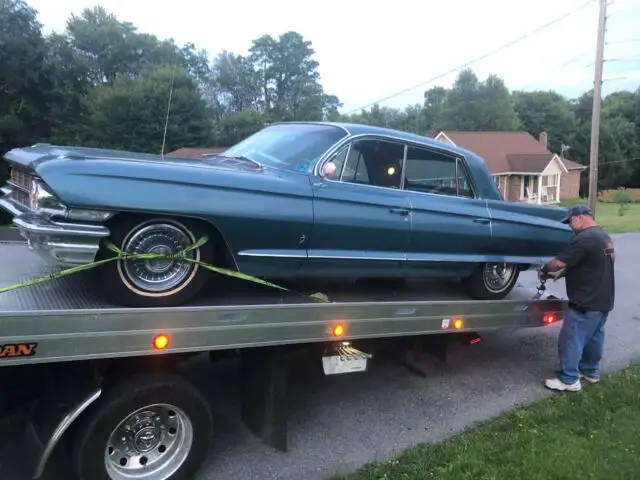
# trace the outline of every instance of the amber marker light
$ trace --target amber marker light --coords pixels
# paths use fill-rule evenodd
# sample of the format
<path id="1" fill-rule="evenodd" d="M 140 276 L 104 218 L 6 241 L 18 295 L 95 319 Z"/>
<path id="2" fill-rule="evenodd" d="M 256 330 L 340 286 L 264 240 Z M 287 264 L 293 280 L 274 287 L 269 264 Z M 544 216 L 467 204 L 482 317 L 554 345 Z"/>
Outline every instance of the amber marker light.
<path id="1" fill-rule="evenodd" d="M 463 323 L 462 319 L 458 319 L 460 318 L 454 320 L 453 325 L 455 329 L 460 329 L 463 327 Z"/>
<path id="2" fill-rule="evenodd" d="M 332 330 L 332 334 L 336 337 L 340 337 L 344 335 L 345 329 L 345 328 L 342 324 L 338 324 L 334 326 Z"/>
<path id="3" fill-rule="evenodd" d="M 169 344 L 169 338 L 167 335 L 163 334 L 158 334 L 160 335 L 155 336 L 153 340 L 153 344 L 154 348 L 158 350 L 162 350 L 166 348 Z"/>

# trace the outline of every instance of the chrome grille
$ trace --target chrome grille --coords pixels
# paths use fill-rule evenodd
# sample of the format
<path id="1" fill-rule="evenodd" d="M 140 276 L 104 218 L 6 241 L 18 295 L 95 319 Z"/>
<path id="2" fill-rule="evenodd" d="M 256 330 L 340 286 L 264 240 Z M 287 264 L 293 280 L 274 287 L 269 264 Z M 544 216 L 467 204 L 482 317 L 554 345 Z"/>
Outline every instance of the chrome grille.
<path id="1" fill-rule="evenodd" d="M 12 188 L 11 197 L 12 201 L 19 205 L 30 209 L 30 194 L 32 191 L 32 183 L 37 177 L 22 170 L 14 167 L 11 170 L 9 182 Z"/>
<path id="2" fill-rule="evenodd" d="M 29 194 L 23 191 L 16 189 L 14 189 L 11 194 L 11 199 L 16 203 L 25 207 L 29 208 L 30 206 L 30 198 Z"/>
<path id="3" fill-rule="evenodd" d="M 15 168 L 11 168 L 11 175 L 10 179 L 13 185 L 22 189 L 28 192 L 32 191 L 32 182 L 36 177 L 22 170 Z"/>

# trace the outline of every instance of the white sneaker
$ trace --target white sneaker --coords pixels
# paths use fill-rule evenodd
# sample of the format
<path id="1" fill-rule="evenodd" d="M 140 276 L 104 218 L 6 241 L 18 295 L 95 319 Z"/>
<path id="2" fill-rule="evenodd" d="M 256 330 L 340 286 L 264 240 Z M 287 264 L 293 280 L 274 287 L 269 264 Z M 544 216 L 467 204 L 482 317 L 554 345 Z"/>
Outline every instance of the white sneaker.
<path id="1" fill-rule="evenodd" d="M 572 384 L 566 384 L 555 378 L 545 380 L 545 386 L 550 389 L 554 390 L 563 391 L 567 391 L 576 392 L 581 390 L 582 386 L 579 380 Z"/>
<path id="2" fill-rule="evenodd" d="M 599 382 L 600 380 L 599 378 L 591 377 L 588 376 L 583 374 L 580 374 L 580 377 L 590 383 L 594 384 Z"/>

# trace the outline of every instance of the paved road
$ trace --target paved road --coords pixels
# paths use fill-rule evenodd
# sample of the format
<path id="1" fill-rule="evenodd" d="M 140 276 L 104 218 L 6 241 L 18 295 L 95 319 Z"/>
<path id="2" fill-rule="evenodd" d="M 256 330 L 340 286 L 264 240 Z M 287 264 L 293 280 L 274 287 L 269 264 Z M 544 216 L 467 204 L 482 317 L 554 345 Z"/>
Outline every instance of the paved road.
<path id="1" fill-rule="evenodd" d="M 386 459 L 419 442 L 438 441 L 471 425 L 515 406 L 522 405 L 551 394 L 542 385 L 542 380 L 555 369 L 556 336 L 560 325 L 540 329 L 519 331 L 514 333 L 498 332 L 485 335 L 481 344 L 471 347 L 461 346 L 452 352 L 452 358 L 445 364 L 434 360 L 426 379 L 411 374 L 404 368 L 385 361 L 375 362 L 368 373 L 331 377 L 317 375 L 320 364 L 298 364 L 293 375 L 297 380 L 290 385 L 290 445 L 288 453 L 280 453 L 264 445 L 254 438 L 241 423 L 238 409 L 232 406 L 237 397 L 237 387 L 233 380 L 236 373 L 233 366 L 225 367 L 214 389 L 227 392 L 216 400 L 215 408 L 218 434 L 208 462 L 197 480 L 228 478 L 270 480 L 325 479 L 335 473 L 349 472 L 370 461 Z M 605 372 L 621 369 L 631 361 L 640 361 L 640 299 L 637 274 L 640 264 L 640 234 L 614 235 L 617 252 L 617 291 L 616 308 L 610 317 L 604 365 Z M 522 277 L 522 284 L 533 285 L 536 279 L 532 271 Z M 564 281 L 549 287 L 564 296 Z M 210 368 L 203 367 L 202 375 L 209 378 Z"/>
<path id="2" fill-rule="evenodd" d="M 0 243 L 9 242 L 25 242 L 24 238 L 20 235 L 18 230 L 15 228 L 4 226 L 0 226 Z"/>

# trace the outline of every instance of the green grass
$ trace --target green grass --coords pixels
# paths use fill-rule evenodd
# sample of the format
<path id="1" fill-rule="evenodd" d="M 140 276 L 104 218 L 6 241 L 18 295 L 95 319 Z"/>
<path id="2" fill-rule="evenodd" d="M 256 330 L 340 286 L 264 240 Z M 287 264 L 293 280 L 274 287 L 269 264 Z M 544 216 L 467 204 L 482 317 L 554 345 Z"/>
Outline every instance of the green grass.
<path id="1" fill-rule="evenodd" d="M 560 393 L 524 408 L 511 411 L 439 444 L 426 444 L 410 450 L 394 460 L 370 464 L 353 474 L 335 478 L 335 480 L 421 480 L 429 479 L 446 480 L 553 480 L 560 479 L 623 480 L 640 479 L 640 365 L 634 365 L 621 373 L 605 376 L 599 384 L 586 386 L 580 393 Z"/>
<path id="2" fill-rule="evenodd" d="M 613 203 L 597 202 L 596 209 L 596 222 L 601 226 L 609 233 L 624 233 L 640 231 L 640 203 L 634 203 L 628 204 L 629 208 L 621 217 L 619 214 L 620 205 Z M 588 199 L 569 199 L 561 201 L 561 206 L 566 207 L 580 203 L 588 205 Z"/>

